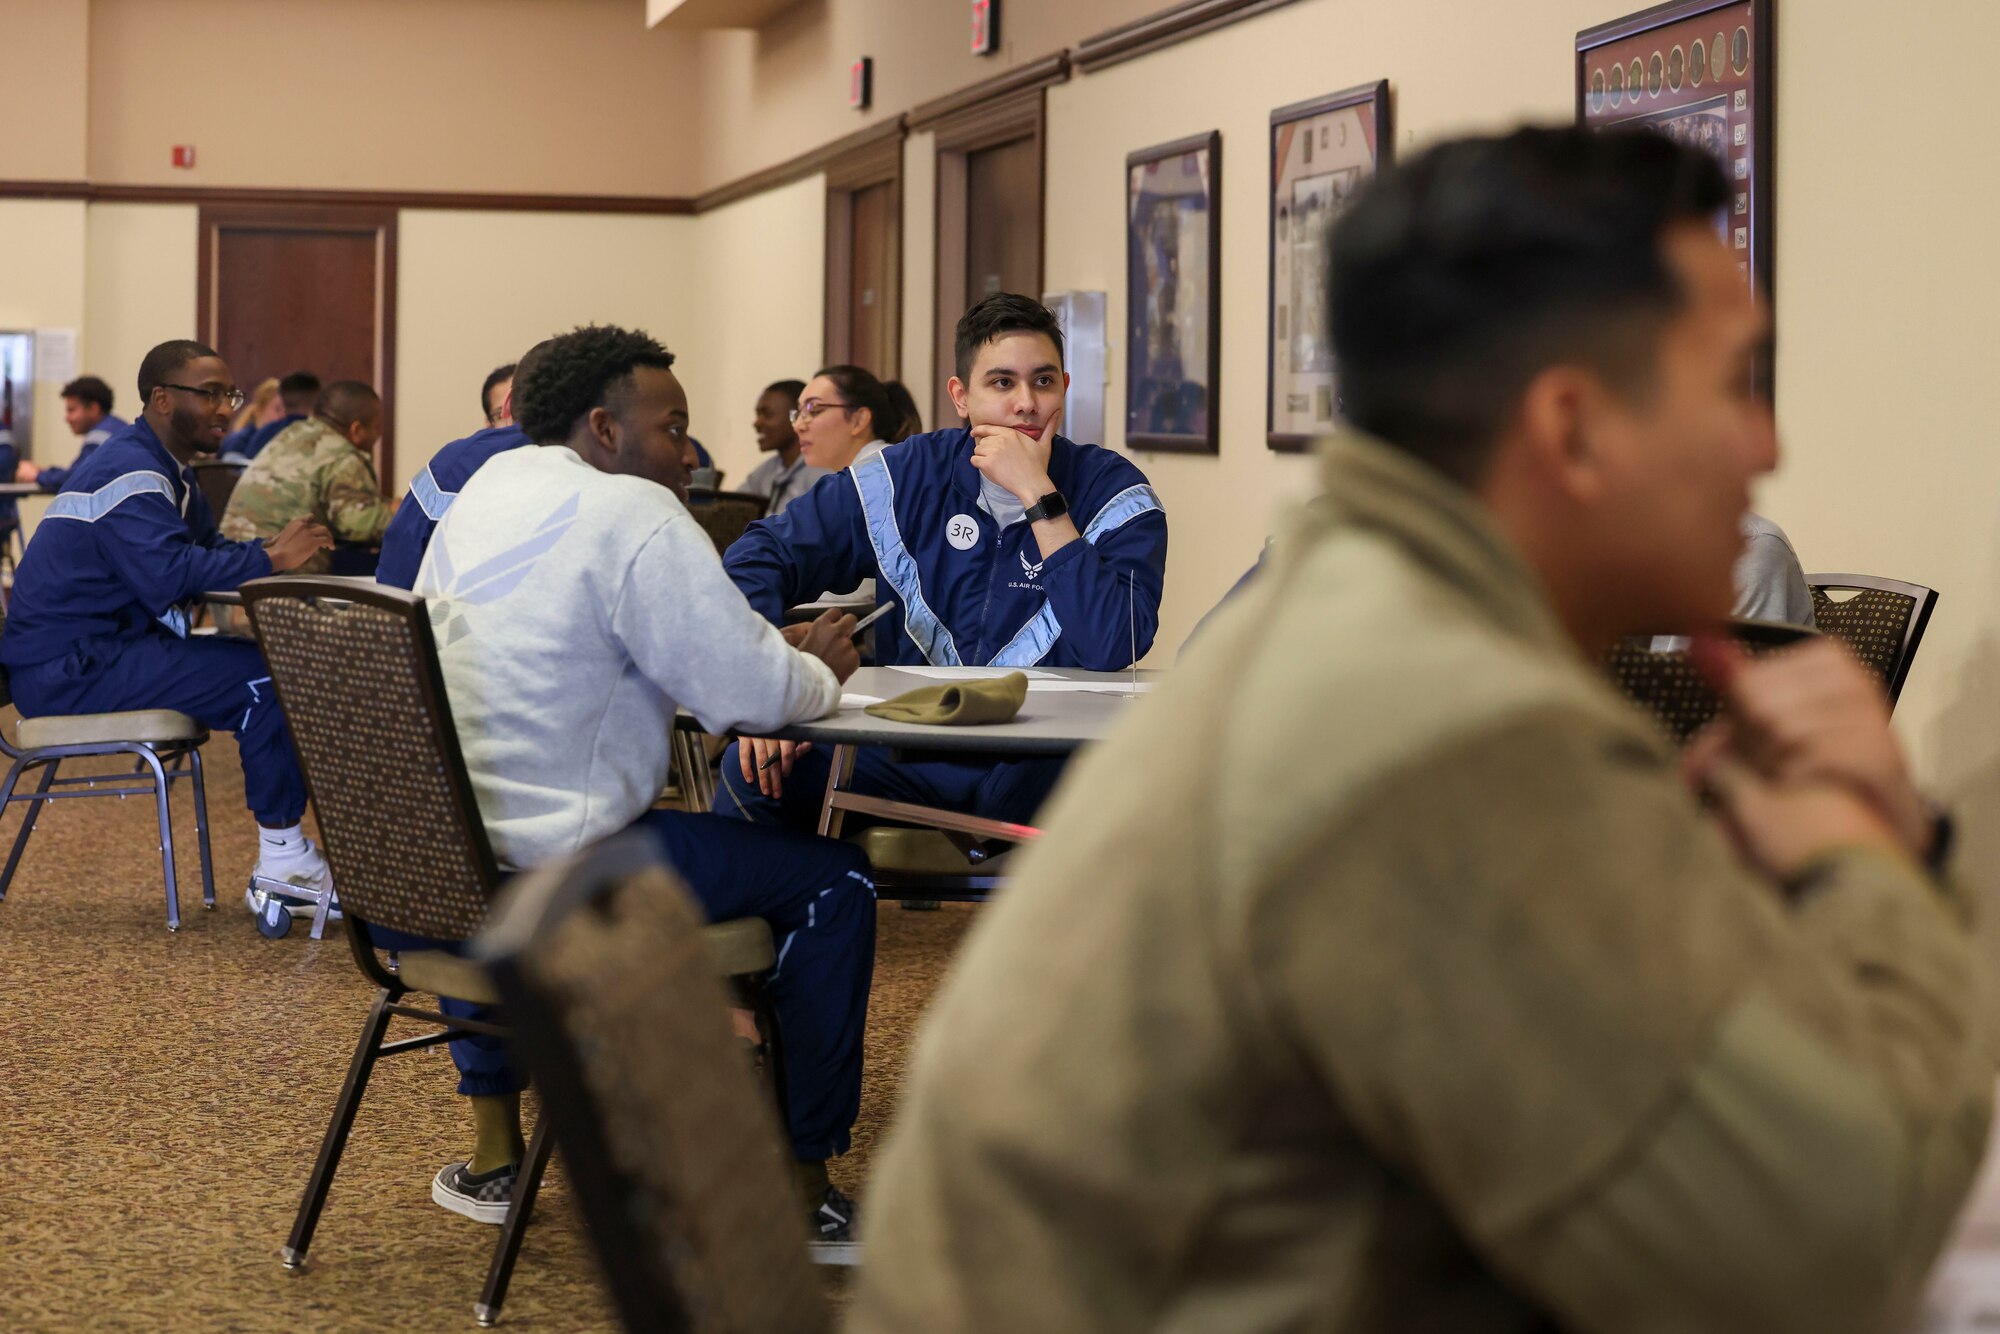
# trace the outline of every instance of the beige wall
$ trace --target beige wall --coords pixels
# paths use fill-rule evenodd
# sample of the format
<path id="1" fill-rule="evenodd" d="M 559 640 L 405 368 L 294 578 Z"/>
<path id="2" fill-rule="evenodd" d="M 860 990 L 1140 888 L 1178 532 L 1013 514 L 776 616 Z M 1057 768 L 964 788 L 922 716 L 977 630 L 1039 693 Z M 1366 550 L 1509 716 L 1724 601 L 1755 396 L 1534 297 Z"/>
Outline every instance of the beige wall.
<path id="1" fill-rule="evenodd" d="M 15 331 L 48 328 L 84 329 L 86 313 L 86 207 L 82 202 L 60 201 L 0 200 L 0 329 Z M 33 441 L 18 441 L 23 455 L 46 461 L 65 460 L 74 453 L 74 446 L 63 421 L 60 383 L 38 378 L 46 372 L 38 366 L 33 405 Z"/>
<path id="2" fill-rule="evenodd" d="M 698 316 L 673 347 L 678 357 L 676 369 L 688 391 L 693 431 L 725 472 L 724 486 L 740 482 L 759 459 L 751 426 L 755 402 L 763 387 L 777 379 L 807 379 L 819 366 L 823 346 L 825 199 L 824 176 L 815 176 L 708 213 L 695 220 L 697 253 L 692 296 Z"/>
<path id="3" fill-rule="evenodd" d="M 0 127 L 0 179 L 63 181 L 80 179 L 85 175 L 88 30 L 90 13 L 89 0 L 0 0 L 0 55 L 4 55 L 4 87 L 9 111 Z"/>
<path id="4" fill-rule="evenodd" d="M 399 217 L 396 487 L 398 492 L 439 447 L 483 427 L 478 401 L 479 385 L 494 366 L 515 360 L 535 341 L 586 323 L 614 323 L 646 329 L 673 348 L 695 335 L 702 323 L 693 306 L 694 218 L 434 210 L 403 210 Z"/>
<path id="5" fill-rule="evenodd" d="M 112 384 L 118 414 L 129 419 L 139 408 L 135 381 L 138 367 L 146 352 L 164 340 L 197 336 L 197 282 L 198 210 L 194 205 L 94 204 L 88 208 L 85 268 L 86 310 L 83 361 L 86 368 Z"/>
<path id="6" fill-rule="evenodd" d="M 900 357 L 901 377 L 926 415 L 926 425 L 934 429 L 943 423 L 928 420 L 936 352 L 934 335 L 936 276 L 936 137 L 928 132 L 909 135 L 905 140 L 902 233 L 903 243 L 902 332 Z"/>
<path id="7" fill-rule="evenodd" d="M 1002 50 L 986 58 L 969 53 L 969 6 L 961 0 L 806 0 L 760 31 L 702 34 L 703 110 L 699 173 L 707 188 L 781 161 L 933 99 L 992 78 L 1014 66 L 1047 57 L 1101 31 L 1170 6 L 1163 0 L 1006 0 L 1001 28 Z M 873 106 L 865 112 L 847 110 L 848 67 L 864 54 L 873 60 Z"/>
<path id="8" fill-rule="evenodd" d="M 91 0 L 89 32 L 89 176 L 100 183 L 666 195 L 687 194 L 693 186 L 696 44 L 647 29 L 636 0 Z M 197 147 L 195 170 L 173 169 L 169 149 L 179 142 Z M 28 8 L 45 0 L 6 0 Z"/>

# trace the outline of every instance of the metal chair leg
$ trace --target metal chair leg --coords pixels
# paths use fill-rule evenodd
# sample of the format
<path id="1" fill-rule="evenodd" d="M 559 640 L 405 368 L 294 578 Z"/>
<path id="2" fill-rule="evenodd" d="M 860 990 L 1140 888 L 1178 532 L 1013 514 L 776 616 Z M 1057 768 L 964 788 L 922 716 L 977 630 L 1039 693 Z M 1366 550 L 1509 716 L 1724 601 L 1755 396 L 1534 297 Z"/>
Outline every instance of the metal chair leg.
<path id="1" fill-rule="evenodd" d="M 191 770 L 197 841 L 201 867 L 204 909 L 213 909 L 215 902 L 215 891 L 205 797 L 205 781 L 200 749 L 197 745 L 186 753 Z"/>
<path id="2" fill-rule="evenodd" d="M 45 802 L 31 799 L 4 869 L 0 874 L 0 901 L 4 899 L 32 829 Z M 4 812 L 6 805 L 12 800 L 18 779 L 30 761 L 24 759 L 15 761 L 0 789 L 0 812 Z M 37 797 L 48 792 L 55 778 L 59 762 L 53 760 L 46 763 L 42 781 L 36 793 Z"/>
<path id="3" fill-rule="evenodd" d="M 783 1036 L 767 987 L 768 975 L 739 978 L 763 1040 L 765 1073 L 781 1125 L 788 1123 L 789 1113 L 786 1086 Z"/>
<path id="4" fill-rule="evenodd" d="M 390 1021 L 391 996 L 387 988 L 379 992 L 354 1053 L 348 1073 L 311 1174 L 290 1237 L 281 1254 L 286 1269 L 303 1269 L 306 1255 L 366 1087 Z"/>
<path id="5" fill-rule="evenodd" d="M 150 749 L 142 747 L 137 753 L 144 764 L 151 768 L 154 777 L 157 818 L 167 905 L 167 926 L 170 931 L 178 931 L 180 917 L 172 834 L 169 784 L 159 759 Z"/>
<path id="6" fill-rule="evenodd" d="M 481 1296 L 475 1307 L 475 1316 L 480 1327 L 491 1327 L 498 1322 L 513 1270 L 551 1150 L 550 1117 L 545 1107 L 537 1120 L 514 1190 L 510 1205 Z"/>

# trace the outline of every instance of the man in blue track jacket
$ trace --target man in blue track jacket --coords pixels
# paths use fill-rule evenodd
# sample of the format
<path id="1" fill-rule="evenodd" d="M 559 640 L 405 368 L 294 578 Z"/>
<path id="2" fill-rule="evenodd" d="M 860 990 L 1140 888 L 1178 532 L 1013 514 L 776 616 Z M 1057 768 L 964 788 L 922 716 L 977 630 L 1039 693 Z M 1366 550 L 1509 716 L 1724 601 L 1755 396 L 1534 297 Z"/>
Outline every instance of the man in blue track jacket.
<path id="1" fill-rule="evenodd" d="M 16 576 L 0 650 L 20 712 L 27 717 L 165 709 L 186 713 L 210 727 L 233 732 L 242 757 L 247 803 L 262 829 L 257 875 L 316 891 L 325 883 L 326 863 L 301 829 L 306 789 L 259 648 L 245 639 L 188 636 L 190 616 L 203 593 L 234 589 L 246 580 L 294 569 L 332 542 L 327 530 L 302 518 L 267 543 L 223 541 L 188 460 L 216 450 L 241 399 L 225 362 L 210 348 L 189 340 L 174 340 L 149 351 L 138 372 L 142 416 L 74 467 L 29 544 Z"/>
<path id="2" fill-rule="evenodd" d="M 549 340 L 545 340 L 530 350 L 514 367 L 507 394 L 497 412 L 506 425 L 492 426 L 444 446 L 412 480 L 405 498 L 385 532 L 374 577 L 380 582 L 411 590 L 433 534 L 466 482 L 489 460 L 499 454 L 532 443 L 526 433 L 514 424 L 512 385 L 522 381 Z"/>
<path id="3" fill-rule="evenodd" d="M 951 399 L 971 428 L 930 432 L 896 444 L 821 482 L 776 517 L 756 523 L 726 554 L 725 569 L 757 610 L 777 622 L 788 606 L 874 578 L 878 601 L 897 604 L 877 623 L 874 644 L 881 665 L 1125 668 L 1150 649 L 1157 625 L 1167 546 L 1165 511 L 1143 474 L 1122 455 L 1057 436 L 1067 383 L 1060 328 L 1051 312 L 1029 297 L 1002 293 L 977 302 L 957 325 Z M 855 791 L 1028 823 L 1060 772 L 1061 760 L 893 762 L 885 752 L 862 750 L 856 763 Z M 830 760 L 824 753 L 762 738 L 733 745 L 723 759 L 715 810 L 765 822 L 815 827 Z"/>

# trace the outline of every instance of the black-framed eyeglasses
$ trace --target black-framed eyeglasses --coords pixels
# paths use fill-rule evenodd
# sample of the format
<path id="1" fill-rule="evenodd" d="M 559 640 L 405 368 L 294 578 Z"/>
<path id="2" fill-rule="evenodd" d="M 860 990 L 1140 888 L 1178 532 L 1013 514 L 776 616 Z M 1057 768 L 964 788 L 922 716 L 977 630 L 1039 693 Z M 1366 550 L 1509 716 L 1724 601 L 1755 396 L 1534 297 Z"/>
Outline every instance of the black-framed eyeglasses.
<path id="1" fill-rule="evenodd" d="M 243 392 L 239 389 L 221 389 L 190 386 L 163 382 L 159 387 L 177 390 L 198 395 L 212 404 L 226 402 L 231 412 L 240 409 L 246 400 Z"/>
<path id="2" fill-rule="evenodd" d="M 854 405 L 835 402 L 824 402 L 817 400 L 808 400 L 797 407 L 788 414 L 788 421 L 795 426 L 808 422 L 822 411 L 837 408 L 844 411 L 853 409 Z"/>

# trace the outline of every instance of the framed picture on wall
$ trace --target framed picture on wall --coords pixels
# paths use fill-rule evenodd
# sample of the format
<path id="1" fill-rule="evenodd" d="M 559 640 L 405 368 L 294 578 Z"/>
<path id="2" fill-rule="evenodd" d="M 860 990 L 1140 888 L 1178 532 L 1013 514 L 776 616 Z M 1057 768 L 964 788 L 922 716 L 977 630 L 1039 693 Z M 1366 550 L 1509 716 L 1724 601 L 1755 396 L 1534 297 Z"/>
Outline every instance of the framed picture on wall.
<path id="1" fill-rule="evenodd" d="M 1219 190 L 1220 134 L 1215 131 L 1136 152 L 1127 158 L 1128 273 L 1126 411 L 1126 443 L 1133 449 L 1217 453 L 1217 387 L 1219 378 L 1220 268 Z"/>
<path id="2" fill-rule="evenodd" d="M 1594 128 L 1648 127 L 1711 155 L 1722 168 L 1730 188 L 1730 201 L 1715 220 L 1719 233 L 1736 256 L 1740 274 L 1767 299 L 1774 290 L 1773 182 L 1775 131 L 1774 33 L 1776 0 L 1676 0 L 1579 33 L 1576 40 L 1576 106 L 1578 123 Z M 1768 392 L 1769 358 L 1759 372 Z"/>
<path id="3" fill-rule="evenodd" d="M 1331 430 L 1338 416 L 1339 394 L 1327 318 L 1326 293 L 1327 242 L 1333 224 L 1358 188 L 1388 161 L 1394 149 L 1386 79 L 1273 111 L 1271 118 L 1270 282 L 1267 360 L 1267 444 L 1273 450 L 1300 451 L 1315 437 Z"/>

